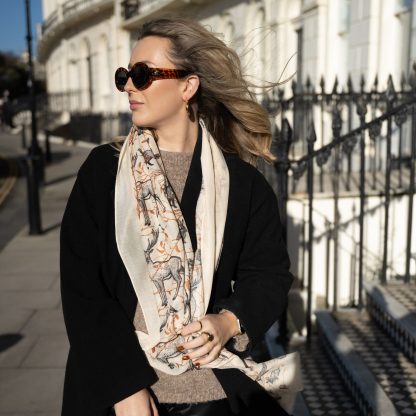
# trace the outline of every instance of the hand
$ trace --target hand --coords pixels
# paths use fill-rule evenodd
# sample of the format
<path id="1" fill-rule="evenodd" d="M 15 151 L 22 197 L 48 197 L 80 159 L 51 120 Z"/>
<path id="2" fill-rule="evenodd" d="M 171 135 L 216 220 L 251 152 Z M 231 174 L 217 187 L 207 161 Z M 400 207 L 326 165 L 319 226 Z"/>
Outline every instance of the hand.
<path id="1" fill-rule="evenodd" d="M 114 408 L 116 416 L 159 416 L 158 411 L 155 404 L 153 399 L 148 390 L 145 388 L 140 390 L 132 395 L 115 404 Z"/>
<path id="2" fill-rule="evenodd" d="M 193 333 L 207 332 L 213 335 L 213 341 L 208 341 L 207 335 L 203 333 L 198 336 L 194 339 L 188 342 L 178 345 L 178 349 L 184 353 L 183 359 L 191 359 L 194 365 L 198 368 L 202 365 L 207 364 L 218 358 L 223 347 L 228 341 L 232 337 L 239 333 L 236 315 L 229 311 L 225 311 L 219 314 L 208 314 L 198 322 L 198 321 L 193 322 L 183 327 L 181 331 L 181 336 L 187 336 Z M 193 350 L 188 353 L 187 350 Z"/>

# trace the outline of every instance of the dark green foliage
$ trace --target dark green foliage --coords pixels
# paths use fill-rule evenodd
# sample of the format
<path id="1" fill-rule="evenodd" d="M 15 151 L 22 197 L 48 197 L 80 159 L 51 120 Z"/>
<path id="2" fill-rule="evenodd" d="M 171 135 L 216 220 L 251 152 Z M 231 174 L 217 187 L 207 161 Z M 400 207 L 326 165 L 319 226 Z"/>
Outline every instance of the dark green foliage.
<path id="1" fill-rule="evenodd" d="M 2 97 L 5 90 L 9 90 L 9 99 L 13 99 L 30 94 L 27 83 L 28 77 L 28 65 L 17 56 L 8 52 L 0 52 L 0 97 Z M 45 91 L 44 82 L 36 80 L 35 83 L 36 92 L 39 93 Z"/>

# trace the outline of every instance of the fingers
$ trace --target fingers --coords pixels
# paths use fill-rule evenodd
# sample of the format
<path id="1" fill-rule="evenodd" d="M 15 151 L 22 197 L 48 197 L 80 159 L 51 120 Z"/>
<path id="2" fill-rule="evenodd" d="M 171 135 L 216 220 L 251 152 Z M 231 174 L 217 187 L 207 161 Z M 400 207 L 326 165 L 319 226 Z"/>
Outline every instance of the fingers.
<path id="1" fill-rule="evenodd" d="M 192 333 L 200 331 L 202 327 L 202 320 L 198 321 L 196 321 L 189 324 L 183 327 L 180 333 L 181 333 L 182 336 L 186 336 L 192 334 Z"/>
<path id="2" fill-rule="evenodd" d="M 184 354 L 183 357 L 184 360 L 192 360 L 195 366 L 206 364 L 218 358 L 222 347 L 226 341 L 224 333 L 228 333 L 226 326 L 226 316 L 212 315 L 207 315 L 199 321 L 195 321 L 183 327 L 180 334 L 185 337 L 189 335 L 202 332 L 202 334 L 187 342 L 177 345 L 177 349 Z M 214 336 L 210 342 L 208 335 Z"/>
<path id="3" fill-rule="evenodd" d="M 213 350 L 220 351 L 222 347 L 218 341 L 207 341 L 207 334 L 203 334 L 191 341 L 183 344 L 184 349 L 179 351 L 181 351 L 184 353 L 183 358 L 185 360 L 190 360 L 194 361 L 209 354 Z"/>
<path id="4" fill-rule="evenodd" d="M 189 353 L 188 353 L 185 355 L 189 357 L 189 359 L 194 360 L 199 358 L 202 357 L 207 354 L 211 351 L 213 347 L 211 344 L 205 343 L 205 344 Z"/>
<path id="5" fill-rule="evenodd" d="M 206 334 L 202 334 L 197 337 L 193 339 L 190 341 L 183 343 L 179 346 L 177 347 L 183 347 L 181 348 L 177 348 L 181 351 L 188 350 L 192 349 L 197 348 L 207 343 L 207 338 Z"/>
<path id="6" fill-rule="evenodd" d="M 220 353 L 222 347 L 221 346 L 217 344 L 214 348 L 212 348 L 210 352 L 204 357 L 200 358 L 197 359 L 194 363 L 195 366 L 200 365 L 204 365 L 209 363 L 215 360 L 219 357 Z"/>

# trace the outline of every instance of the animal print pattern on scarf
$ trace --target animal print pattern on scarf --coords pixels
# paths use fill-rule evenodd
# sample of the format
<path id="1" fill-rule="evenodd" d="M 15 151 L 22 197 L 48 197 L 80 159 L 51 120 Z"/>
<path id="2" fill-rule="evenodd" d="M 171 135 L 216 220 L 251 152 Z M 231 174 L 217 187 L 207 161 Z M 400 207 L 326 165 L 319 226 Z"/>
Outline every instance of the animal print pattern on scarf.
<path id="1" fill-rule="evenodd" d="M 151 352 L 153 357 L 171 368 L 183 366 L 192 366 L 192 363 L 181 360 L 183 355 L 176 350 L 176 346 L 185 340 L 177 334 L 183 326 L 191 322 L 195 317 L 203 317 L 203 311 L 201 307 L 204 303 L 202 279 L 202 272 L 200 250 L 200 221 L 196 221 L 197 249 L 194 253 L 185 221 L 175 194 L 166 176 L 159 150 L 153 137 L 149 131 L 142 131 L 141 135 L 137 131 L 129 137 L 131 169 L 134 178 L 138 217 L 140 226 L 139 232 L 142 236 L 149 277 L 154 285 L 154 294 L 159 315 L 161 339 L 159 344 L 155 346 Z M 200 201 L 203 201 L 204 184 L 202 184 Z"/>
<path id="2" fill-rule="evenodd" d="M 176 346 L 183 342 L 188 341 L 195 335 L 184 337 L 178 334 L 183 326 L 200 319 L 205 315 L 205 306 L 209 301 L 209 296 L 204 296 L 204 283 L 212 282 L 213 276 L 203 276 L 201 259 L 207 254 L 201 253 L 202 228 L 204 212 L 211 207 L 205 206 L 206 202 L 215 190 L 204 186 L 204 174 L 196 209 L 196 226 L 197 248 L 194 254 L 185 221 L 178 202 L 165 174 L 162 160 L 154 137 L 150 131 L 132 128 L 127 140 L 131 174 L 133 175 L 138 229 L 133 231 L 140 234 L 146 260 L 148 277 L 153 284 L 153 295 L 156 301 L 159 321 L 160 341 L 145 351 L 150 363 L 170 374 L 177 374 L 194 368 L 191 360 L 182 360 L 182 353 L 177 351 Z M 279 400 L 280 404 L 290 412 L 296 392 L 302 389 L 302 383 L 300 377 L 300 362 L 298 353 L 293 353 L 258 364 L 250 358 L 244 360 L 224 348 L 217 359 L 202 367 L 215 368 L 236 368 L 257 382 Z M 202 172 L 206 169 L 215 170 L 209 151 L 204 153 L 204 146 L 216 146 L 215 141 L 203 144 L 201 159 Z M 202 139 L 208 141 L 206 129 Z"/>

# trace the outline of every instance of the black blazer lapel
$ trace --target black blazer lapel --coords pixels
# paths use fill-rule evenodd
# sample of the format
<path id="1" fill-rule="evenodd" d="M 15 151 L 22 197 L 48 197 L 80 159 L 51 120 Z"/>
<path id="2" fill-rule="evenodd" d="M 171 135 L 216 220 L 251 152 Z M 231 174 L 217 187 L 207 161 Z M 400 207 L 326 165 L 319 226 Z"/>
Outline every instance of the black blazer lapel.
<path id="1" fill-rule="evenodd" d="M 202 183 L 201 153 L 202 147 L 202 129 L 199 124 L 198 137 L 195 146 L 190 166 L 181 200 L 179 204 L 191 239 L 193 249 L 195 252 L 197 244 L 196 237 L 195 220 L 196 206 Z"/>

